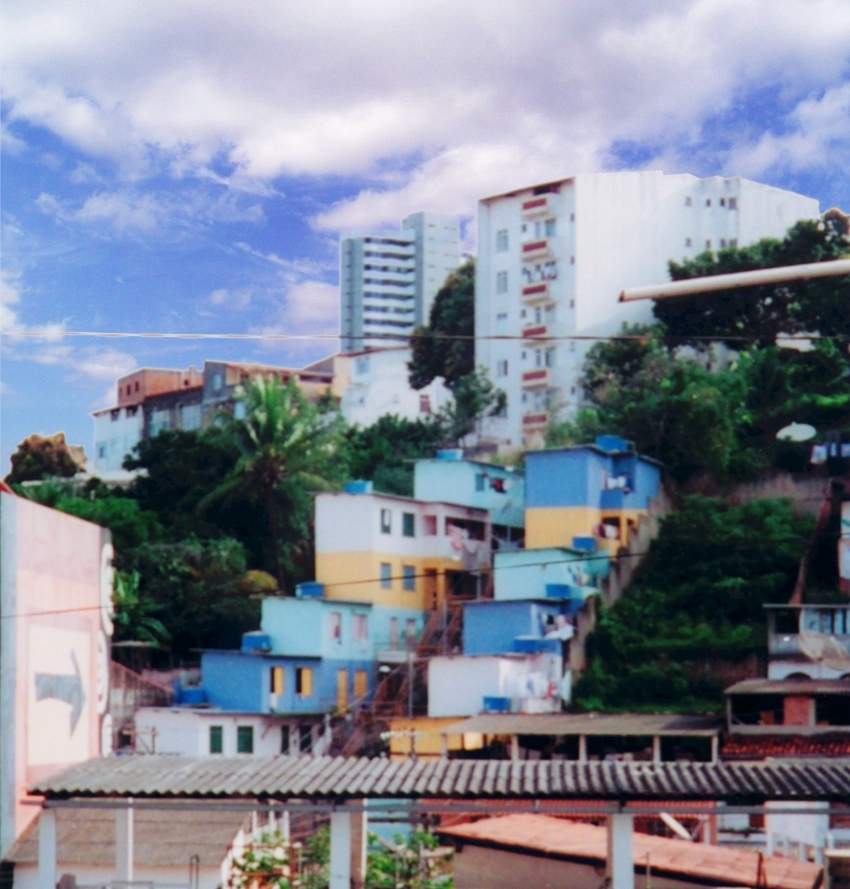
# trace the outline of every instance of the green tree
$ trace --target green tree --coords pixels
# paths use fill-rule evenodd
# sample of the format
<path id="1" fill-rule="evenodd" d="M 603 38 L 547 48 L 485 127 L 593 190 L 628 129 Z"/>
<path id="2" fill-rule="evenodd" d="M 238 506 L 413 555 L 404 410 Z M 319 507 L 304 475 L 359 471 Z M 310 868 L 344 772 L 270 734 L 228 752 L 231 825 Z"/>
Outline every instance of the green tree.
<path id="1" fill-rule="evenodd" d="M 437 377 L 442 377 L 448 389 L 453 389 L 461 379 L 475 371 L 474 347 L 475 273 L 474 259 L 470 259 L 450 275 L 436 295 L 430 311 L 429 324 L 416 327 L 411 338 L 412 357 L 408 365 L 410 386 L 414 389 L 420 389 L 429 384 Z"/>
<path id="2" fill-rule="evenodd" d="M 114 578 L 114 594 L 113 599 L 115 608 L 113 641 L 139 641 L 149 643 L 158 648 L 166 648 L 171 638 L 169 631 L 157 615 L 163 611 L 163 606 L 154 601 L 140 590 L 139 576 L 137 572 L 126 573 L 117 571 Z"/>
<path id="3" fill-rule="evenodd" d="M 39 481 L 50 478 L 69 478 L 81 472 L 85 458 L 82 447 L 69 446 L 66 442 L 64 433 L 59 432 L 52 436 L 30 435 L 20 443 L 11 458 L 11 470 L 4 480 L 8 483 L 13 484 L 31 481 Z"/>
<path id="4" fill-rule="evenodd" d="M 577 683 L 574 701 L 582 708 L 720 708 L 723 689 L 706 662 L 710 656 L 735 662 L 763 650 L 765 642 L 764 603 L 787 601 L 812 529 L 812 518 L 796 516 L 789 501 L 765 500 L 734 506 L 717 499 L 694 496 L 684 499 L 677 510 L 666 517 L 648 555 L 628 589 L 612 608 L 604 610 L 588 644 L 590 666 Z"/>
<path id="5" fill-rule="evenodd" d="M 482 367 L 478 371 L 467 374 L 456 381 L 452 389 L 453 400 L 441 410 L 440 415 L 449 441 L 460 443 L 468 434 L 478 431 L 482 419 L 503 413 L 506 407 L 506 394 L 496 387 L 488 377 L 486 370 Z"/>
<path id="6" fill-rule="evenodd" d="M 376 490 L 404 496 L 413 496 L 413 460 L 422 458 L 433 457 L 446 438 L 445 427 L 438 417 L 427 420 L 408 420 L 392 415 L 384 415 L 369 427 L 350 427 L 346 432 L 349 476 L 354 479 L 371 480 Z"/>
<path id="7" fill-rule="evenodd" d="M 344 423 L 336 412 L 324 412 L 308 402 L 292 380 L 283 386 L 277 381 L 260 379 L 247 385 L 244 396 L 245 412 L 244 420 L 227 414 L 222 417 L 223 433 L 237 451 L 239 457 L 223 481 L 199 503 L 202 511 L 214 506 L 250 502 L 262 509 L 266 524 L 267 567 L 284 590 L 287 570 L 291 570 L 297 549 L 308 544 L 311 502 L 307 491 L 333 488 L 345 474 L 343 438 Z"/>
<path id="8" fill-rule="evenodd" d="M 844 336 L 850 328 L 849 278 L 841 277 L 736 288 L 654 301 L 654 315 L 664 323 L 669 342 L 703 344 L 707 341 L 724 341 L 736 349 L 753 342 L 761 346 L 773 345 L 780 334 L 817 333 L 823 336 Z M 676 280 L 837 259 L 849 252 L 847 216 L 831 210 L 819 221 L 803 220 L 794 225 L 783 240 L 764 239 L 748 247 L 722 249 L 716 253 L 707 251 L 688 261 L 669 263 L 671 279 Z"/>

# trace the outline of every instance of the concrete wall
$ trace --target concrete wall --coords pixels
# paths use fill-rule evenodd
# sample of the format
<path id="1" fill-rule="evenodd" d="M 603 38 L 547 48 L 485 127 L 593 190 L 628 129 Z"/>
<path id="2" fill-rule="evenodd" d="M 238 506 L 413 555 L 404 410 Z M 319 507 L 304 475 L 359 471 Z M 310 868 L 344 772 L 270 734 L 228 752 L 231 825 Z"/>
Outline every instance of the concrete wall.
<path id="1" fill-rule="evenodd" d="M 548 617 L 554 619 L 565 610 L 558 602 L 512 601 L 501 601 L 485 600 L 468 603 L 464 606 L 463 635 L 463 651 L 465 655 L 496 655 L 514 652 L 513 644 L 516 637 L 521 636 L 543 639 L 544 633 L 544 620 Z"/>
<path id="2" fill-rule="evenodd" d="M 578 588 L 596 587 L 608 575 L 610 562 L 607 553 L 583 555 L 574 550 L 550 547 L 538 549 L 529 549 L 512 552 L 496 553 L 494 557 L 495 576 L 494 599 L 499 600 L 518 600 L 546 597 L 546 584 L 566 585 Z"/>
<path id="3" fill-rule="evenodd" d="M 112 593 L 112 548 L 108 531 L 80 519 L 12 495 L 0 494 L 0 673 L 0 856 L 37 814 L 39 808 L 25 804 L 25 788 L 68 766 L 111 751 L 112 725 L 108 712 Z"/>

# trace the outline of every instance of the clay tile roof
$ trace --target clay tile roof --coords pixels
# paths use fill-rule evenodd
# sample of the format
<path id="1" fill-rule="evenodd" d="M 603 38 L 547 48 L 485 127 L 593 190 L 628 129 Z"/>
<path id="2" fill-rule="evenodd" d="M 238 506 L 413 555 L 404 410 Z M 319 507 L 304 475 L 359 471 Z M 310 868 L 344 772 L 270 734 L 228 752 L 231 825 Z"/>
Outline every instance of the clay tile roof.
<path id="1" fill-rule="evenodd" d="M 441 837 L 523 853 L 543 853 L 556 858 L 604 864 L 607 856 L 607 828 L 534 814 L 513 814 L 439 830 Z M 758 871 L 758 853 L 750 850 L 723 847 L 634 833 L 633 855 L 636 866 L 640 871 L 649 854 L 653 874 L 692 879 L 712 885 L 727 885 L 755 887 Z M 764 861 L 767 884 L 774 889 L 812 889 L 819 881 L 821 868 L 817 865 L 784 858 L 765 856 Z"/>

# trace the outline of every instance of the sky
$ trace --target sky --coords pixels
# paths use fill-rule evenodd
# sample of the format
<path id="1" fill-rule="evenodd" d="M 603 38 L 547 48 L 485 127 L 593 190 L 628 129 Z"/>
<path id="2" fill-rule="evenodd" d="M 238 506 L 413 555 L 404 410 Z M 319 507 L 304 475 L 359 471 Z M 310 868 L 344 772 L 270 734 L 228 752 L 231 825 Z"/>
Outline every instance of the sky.
<path id="1" fill-rule="evenodd" d="M 341 231 L 395 228 L 408 213 L 424 210 L 461 216 L 465 250 L 475 253 L 475 205 L 481 197 L 582 172 L 631 169 L 746 177 L 813 196 L 824 210 L 836 206 L 850 212 L 850 4 L 845 0 L 341 0 L 242 0 L 5 0 L 0 7 L 0 124 L 0 476 L 23 437 L 60 431 L 92 454 L 93 410 L 114 404 L 116 378 L 138 367 L 187 367 L 210 358 L 298 366 L 335 352 L 338 326 L 338 244 Z M 196 334 L 210 338 L 152 337 L 138 334 Z"/>

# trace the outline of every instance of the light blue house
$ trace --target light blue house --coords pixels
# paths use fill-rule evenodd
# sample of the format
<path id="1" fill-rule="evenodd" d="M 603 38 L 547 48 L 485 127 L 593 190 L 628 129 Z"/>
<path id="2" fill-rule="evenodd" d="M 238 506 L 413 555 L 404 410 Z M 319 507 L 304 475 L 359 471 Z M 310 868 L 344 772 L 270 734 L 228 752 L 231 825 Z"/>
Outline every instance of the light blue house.
<path id="1" fill-rule="evenodd" d="M 414 467 L 414 499 L 429 502 L 448 502 L 472 508 L 485 509 L 490 515 L 493 537 L 505 546 L 518 541 L 523 537 L 525 500 L 525 481 L 522 471 L 493 464 L 463 459 L 461 450 L 448 449 L 439 452 L 435 459 L 417 460 Z"/>
<path id="2" fill-rule="evenodd" d="M 464 655 L 532 654 L 546 651 L 558 654 L 562 651 L 561 642 L 571 638 L 572 630 L 568 618 L 568 609 L 564 601 L 527 599 L 512 601 L 481 600 L 464 604 L 463 645 Z"/>

